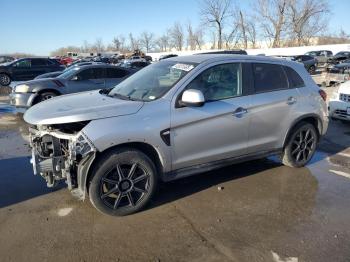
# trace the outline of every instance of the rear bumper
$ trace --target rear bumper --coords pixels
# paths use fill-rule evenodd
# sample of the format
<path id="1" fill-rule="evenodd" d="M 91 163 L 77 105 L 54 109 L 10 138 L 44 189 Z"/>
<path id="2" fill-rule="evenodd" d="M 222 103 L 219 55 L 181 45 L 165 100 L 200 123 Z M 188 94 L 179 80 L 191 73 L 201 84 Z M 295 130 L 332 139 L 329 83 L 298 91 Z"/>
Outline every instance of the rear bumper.
<path id="1" fill-rule="evenodd" d="M 347 113 L 347 109 L 350 108 L 350 103 L 338 100 L 330 100 L 329 103 L 329 116 L 332 118 L 350 121 L 350 114 Z"/>
<path id="2" fill-rule="evenodd" d="M 10 104 L 21 108 L 28 108 L 32 106 L 33 102 L 37 95 L 36 93 L 12 93 L 9 95 L 10 99 Z"/>

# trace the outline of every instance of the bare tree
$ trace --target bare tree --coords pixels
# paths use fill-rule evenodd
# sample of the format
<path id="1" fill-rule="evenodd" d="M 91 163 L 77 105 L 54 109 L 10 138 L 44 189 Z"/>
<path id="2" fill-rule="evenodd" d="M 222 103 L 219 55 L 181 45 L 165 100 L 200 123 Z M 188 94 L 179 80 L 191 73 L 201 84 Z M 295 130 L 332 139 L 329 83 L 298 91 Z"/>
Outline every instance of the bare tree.
<path id="1" fill-rule="evenodd" d="M 177 49 L 176 50 L 180 51 L 183 49 L 184 41 L 184 34 L 183 29 L 180 23 L 178 22 L 176 22 L 170 30 L 170 37 L 173 47 Z"/>
<path id="2" fill-rule="evenodd" d="M 231 0 L 203 0 L 202 5 L 200 11 L 200 15 L 203 22 L 205 24 L 212 27 L 216 28 L 217 36 L 217 44 L 218 50 L 222 48 L 223 29 L 226 21 L 232 15 L 230 12 L 231 4 Z"/>
<path id="3" fill-rule="evenodd" d="M 196 48 L 196 44 L 197 46 L 195 39 L 195 35 L 194 30 L 192 26 L 191 22 L 188 22 L 187 27 L 187 46 L 188 46 L 190 50 L 195 50 Z"/>
<path id="4" fill-rule="evenodd" d="M 125 37 L 123 35 L 119 35 L 119 36 L 114 37 L 112 41 L 115 49 L 117 51 L 123 51 L 125 48 Z"/>
<path id="5" fill-rule="evenodd" d="M 96 42 L 91 46 L 90 50 L 93 51 L 97 52 L 98 53 L 103 52 L 105 48 L 103 43 L 102 38 L 98 38 L 94 41 Z"/>
<path id="6" fill-rule="evenodd" d="M 325 30 L 327 22 L 326 19 L 329 12 L 329 4 L 324 0 L 290 0 L 288 4 L 288 14 L 290 22 L 290 26 L 291 30 L 290 35 L 291 40 L 298 46 L 309 43 L 310 38 L 315 36 L 320 32 Z"/>
<path id="7" fill-rule="evenodd" d="M 81 52 L 88 53 L 86 52 L 90 52 L 91 46 L 86 39 L 85 41 L 84 39 L 83 46 L 81 48 Z"/>
<path id="8" fill-rule="evenodd" d="M 145 30 L 142 34 L 141 32 L 140 41 L 140 45 L 145 49 L 147 53 L 154 47 L 154 34 L 146 31 Z"/>
<path id="9" fill-rule="evenodd" d="M 170 46 L 170 32 L 169 28 L 165 33 L 156 40 L 155 44 L 158 48 L 160 51 L 164 52 L 168 50 Z"/>
<path id="10" fill-rule="evenodd" d="M 129 41 L 130 47 L 128 48 L 132 51 L 139 50 L 140 46 L 139 40 L 133 37 L 132 33 L 129 33 Z"/>
<path id="11" fill-rule="evenodd" d="M 261 26 L 264 32 L 264 36 L 269 39 L 271 43 L 271 47 L 280 47 L 281 45 L 282 33 L 285 32 L 288 3 L 291 0 L 258 0 L 256 5 L 255 10 L 257 17 L 261 22 Z"/>

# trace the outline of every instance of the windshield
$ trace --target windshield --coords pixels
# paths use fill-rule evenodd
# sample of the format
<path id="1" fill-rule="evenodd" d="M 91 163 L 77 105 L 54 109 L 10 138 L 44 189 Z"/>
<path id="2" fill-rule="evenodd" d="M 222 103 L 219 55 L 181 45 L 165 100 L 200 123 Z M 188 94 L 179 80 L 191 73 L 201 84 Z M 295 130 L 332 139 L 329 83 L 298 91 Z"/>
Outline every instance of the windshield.
<path id="1" fill-rule="evenodd" d="M 80 68 L 78 67 L 72 67 L 70 68 L 66 68 L 63 72 L 63 73 L 59 75 L 60 78 L 69 79 L 73 77 Z"/>
<path id="2" fill-rule="evenodd" d="M 170 61 L 162 61 L 148 66 L 134 74 L 113 88 L 109 94 L 111 96 L 117 96 L 128 99 L 133 100 L 151 101 L 162 97 L 166 93 L 181 79 L 198 64 L 193 63 Z"/>

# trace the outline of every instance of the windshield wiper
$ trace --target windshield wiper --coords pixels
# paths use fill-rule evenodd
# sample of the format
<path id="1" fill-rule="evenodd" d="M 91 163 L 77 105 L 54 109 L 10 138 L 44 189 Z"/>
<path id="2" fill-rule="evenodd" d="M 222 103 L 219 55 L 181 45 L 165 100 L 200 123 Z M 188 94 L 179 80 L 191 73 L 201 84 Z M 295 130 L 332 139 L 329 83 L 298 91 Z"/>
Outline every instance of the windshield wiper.
<path id="1" fill-rule="evenodd" d="M 135 100 L 133 99 L 129 96 L 127 95 L 123 95 L 118 93 L 114 93 L 112 94 L 108 94 L 108 96 L 115 97 L 125 100 Z"/>

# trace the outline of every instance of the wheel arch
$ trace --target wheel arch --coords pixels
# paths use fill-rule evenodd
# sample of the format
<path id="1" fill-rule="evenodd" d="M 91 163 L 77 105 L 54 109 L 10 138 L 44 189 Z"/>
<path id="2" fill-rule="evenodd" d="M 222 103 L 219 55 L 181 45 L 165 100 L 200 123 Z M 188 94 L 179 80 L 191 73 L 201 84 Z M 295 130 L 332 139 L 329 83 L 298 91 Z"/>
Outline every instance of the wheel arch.
<path id="1" fill-rule="evenodd" d="M 160 179 L 162 178 L 163 170 L 163 164 L 161 160 L 161 156 L 154 146 L 144 142 L 127 142 L 125 143 L 119 144 L 108 148 L 100 152 L 96 152 L 95 158 L 93 160 L 88 169 L 85 173 L 81 174 L 81 177 L 78 177 L 78 184 L 79 188 L 83 190 L 85 196 L 88 191 L 90 181 L 93 175 L 92 173 L 99 161 L 103 156 L 109 153 L 114 150 L 122 148 L 126 148 L 139 150 L 150 158 L 156 167 Z"/>
<path id="2" fill-rule="evenodd" d="M 315 128 L 317 133 L 318 139 L 320 139 L 322 132 L 323 127 L 321 119 L 317 114 L 306 114 L 308 115 L 304 115 L 298 118 L 292 123 L 287 132 L 284 138 L 283 147 L 284 148 L 287 142 L 288 142 L 293 130 L 294 130 L 296 126 L 300 124 L 302 122 L 304 122 L 312 124 Z"/>
<path id="3" fill-rule="evenodd" d="M 62 93 L 55 89 L 51 88 L 44 88 L 46 89 L 41 89 L 36 91 L 36 94 L 33 100 L 31 101 L 31 105 L 29 106 L 35 105 L 37 103 L 40 96 L 42 94 L 46 92 L 52 92 L 56 94 L 57 96 L 62 95 Z"/>

